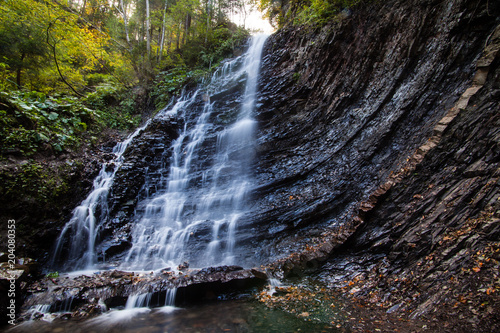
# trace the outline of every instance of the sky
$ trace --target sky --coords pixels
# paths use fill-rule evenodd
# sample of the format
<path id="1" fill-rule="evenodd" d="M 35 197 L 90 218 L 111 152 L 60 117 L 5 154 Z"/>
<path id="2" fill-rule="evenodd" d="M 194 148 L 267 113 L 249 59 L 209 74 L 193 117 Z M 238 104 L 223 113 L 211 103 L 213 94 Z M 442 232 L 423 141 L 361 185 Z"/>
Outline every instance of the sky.
<path id="1" fill-rule="evenodd" d="M 262 19 L 262 13 L 254 9 L 247 7 L 247 13 L 249 13 L 246 18 L 245 22 L 243 22 L 243 18 L 244 18 L 242 14 L 236 14 L 231 17 L 231 20 L 238 25 L 243 26 L 243 23 L 245 23 L 245 28 L 253 30 L 259 30 L 264 33 L 269 34 L 273 33 L 275 30 L 270 24 L 268 19 Z"/>

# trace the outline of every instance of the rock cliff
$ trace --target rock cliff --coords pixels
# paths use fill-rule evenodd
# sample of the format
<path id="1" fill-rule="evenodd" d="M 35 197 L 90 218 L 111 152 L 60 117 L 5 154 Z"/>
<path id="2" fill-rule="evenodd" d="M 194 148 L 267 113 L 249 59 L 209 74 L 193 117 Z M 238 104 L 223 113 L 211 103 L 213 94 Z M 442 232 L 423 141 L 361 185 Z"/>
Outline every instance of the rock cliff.
<path id="1" fill-rule="evenodd" d="M 500 46 L 500 27 L 491 35 L 483 56 L 477 63 L 478 70 L 471 87 L 435 128 L 435 135 L 415 153 L 418 163 L 391 180 L 390 188 L 366 211 L 361 225 L 324 266 L 318 276 L 332 287 L 342 288 L 351 296 L 386 308 L 388 312 L 408 313 L 410 318 L 438 318 L 445 331 L 495 331 L 499 329 L 499 266 L 500 213 L 499 208 L 499 168 L 500 164 L 499 125 L 500 73 L 498 53 Z M 469 101 L 465 105 L 464 97 Z"/>
<path id="2" fill-rule="evenodd" d="M 391 1 L 356 9 L 320 31 L 285 28 L 269 40 L 262 81 L 260 119 L 260 157 L 257 167 L 260 186 L 254 202 L 262 213 L 256 218 L 262 227 L 256 230 L 267 242 L 260 255 L 273 261 L 268 267 L 285 276 L 302 276 L 306 271 L 342 294 L 361 302 L 404 317 L 440 320 L 433 329 L 447 331 L 490 331 L 498 326 L 498 225 L 499 110 L 498 51 L 499 47 L 498 6 L 468 1 Z"/>
<path id="3" fill-rule="evenodd" d="M 397 172 L 418 147 L 431 137 L 435 126 L 471 84 L 478 60 L 497 22 L 487 5 L 461 1 L 390 1 L 382 4 L 360 7 L 320 30 L 292 27 L 283 29 L 268 39 L 261 80 L 261 106 L 258 112 L 260 130 L 258 159 L 256 167 L 259 187 L 255 195 L 255 215 L 250 225 L 259 225 L 252 237 L 268 239 L 268 246 L 262 247 L 261 257 L 271 260 L 296 251 L 298 243 L 309 245 L 328 230 L 345 229 L 347 235 L 352 229 L 352 216 L 359 208 L 359 203 L 367 199 L 392 173 Z"/>

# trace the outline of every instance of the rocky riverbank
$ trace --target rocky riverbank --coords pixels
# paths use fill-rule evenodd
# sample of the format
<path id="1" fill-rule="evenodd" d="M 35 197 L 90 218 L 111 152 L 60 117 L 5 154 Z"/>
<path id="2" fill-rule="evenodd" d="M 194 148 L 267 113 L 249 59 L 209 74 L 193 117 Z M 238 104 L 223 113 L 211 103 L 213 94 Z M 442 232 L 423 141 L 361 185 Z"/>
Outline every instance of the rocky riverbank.
<path id="1" fill-rule="evenodd" d="M 389 144 L 394 148 L 398 131 L 407 126 L 421 126 L 418 135 L 423 134 L 420 147 L 411 148 L 411 140 L 416 133 L 409 131 L 402 137 L 408 138 L 404 160 L 394 159 L 395 154 L 386 155 L 383 164 L 391 161 L 399 163 L 381 178 L 376 188 L 365 187 L 357 192 L 363 197 L 353 208 L 345 223 L 336 227 L 338 219 L 332 219 L 334 226 L 323 230 L 321 236 L 307 237 L 301 232 L 296 238 L 308 240 L 301 250 L 274 262 L 270 267 L 278 267 L 277 273 L 290 277 L 313 276 L 334 294 L 345 297 L 364 308 L 373 309 L 377 320 L 360 320 L 368 313 L 355 307 L 350 310 L 361 317 L 354 316 L 352 326 L 355 330 L 394 329 L 405 332 L 427 330 L 449 332 L 498 331 L 499 257 L 498 175 L 499 171 L 499 80 L 498 57 L 500 29 L 493 27 L 483 33 L 484 42 L 478 45 L 481 52 L 469 58 L 474 69 L 456 90 L 444 91 L 459 76 L 453 74 L 457 64 L 451 64 L 446 85 L 437 86 L 436 68 L 445 69 L 446 65 L 431 64 L 433 57 L 424 52 L 418 66 L 406 73 L 431 71 L 432 80 L 416 93 L 407 88 L 417 83 L 419 75 L 411 74 L 403 79 L 404 94 L 390 94 L 387 103 L 392 109 L 400 97 L 411 104 L 400 112 L 419 112 L 439 106 L 422 126 L 411 122 L 423 118 L 414 115 L 393 124 L 391 134 L 373 137 L 371 143 L 366 142 L 365 150 L 373 152 L 374 146 Z M 408 36 L 409 44 L 417 47 L 425 34 L 433 38 L 424 42 L 427 51 L 435 36 L 443 37 L 442 33 L 430 34 L 423 25 L 414 44 Z M 366 162 L 377 158 L 377 153 L 354 163 L 354 172 L 358 162 L 369 172 L 375 165 Z M 461 37 L 455 36 L 448 43 L 443 40 L 435 47 L 454 48 Z M 454 31 L 464 36 L 467 30 L 476 35 L 481 29 L 463 27 Z M 286 309 L 289 302 L 278 299 L 264 301 Z M 439 98 L 420 104 L 416 101 L 437 92 Z M 362 103 L 363 97 L 352 100 L 347 98 L 342 110 L 349 109 L 349 103 Z M 289 177 L 290 182 L 300 182 L 311 173 L 305 171 L 300 178 Z M 444 20 L 460 26 L 461 18 L 448 19 L 442 14 Z M 312 126 L 314 118 L 307 119 L 301 126 Z M 444 97 L 455 100 L 454 104 L 441 103 Z M 467 21 L 467 25 L 474 21 L 477 9 Z M 380 318 L 385 318 L 391 325 L 380 324 Z M 357 180 L 362 185 L 366 184 L 361 175 Z M 446 8 L 460 9 L 460 3 Z M 420 30 L 408 29 L 406 33 L 412 34 Z M 483 12 L 494 22 L 494 15 Z M 457 15 L 467 17 L 467 10 Z M 350 75 L 346 71 L 338 80 Z M 355 57 L 355 49 L 348 55 Z M 356 189 L 357 183 L 348 183 Z M 431 19 L 430 12 L 423 16 Z M 333 37 L 328 46 L 336 42 Z M 299 196 L 291 192 L 290 198 Z M 340 161 L 350 161 L 348 156 Z M 438 7 L 431 7 L 435 14 Z M 419 58 L 419 51 L 412 56 Z M 398 319 L 406 323 L 398 325 Z M 333 157 L 327 164 L 337 160 Z M 390 33 L 393 38 L 399 34 Z"/>
<path id="2" fill-rule="evenodd" d="M 231 293 L 241 293 L 263 285 L 268 278 L 265 274 L 256 270 L 245 270 L 241 267 L 235 266 L 222 266 L 203 269 L 190 269 L 186 267 L 181 267 L 177 270 L 166 268 L 158 272 L 129 272 L 114 270 L 73 274 L 63 274 L 56 276 L 47 276 L 30 285 L 26 291 L 29 296 L 24 304 L 26 320 L 39 317 L 49 312 L 56 313 L 66 317 L 77 318 L 85 318 L 94 316 L 112 308 L 124 308 L 133 295 L 154 300 L 146 304 L 130 304 L 130 306 L 160 306 L 169 305 L 184 306 L 197 303 L 230 298 Z M 42 312 L 32 311 L 40 304 L 46 305 L 47 309 Z"/>

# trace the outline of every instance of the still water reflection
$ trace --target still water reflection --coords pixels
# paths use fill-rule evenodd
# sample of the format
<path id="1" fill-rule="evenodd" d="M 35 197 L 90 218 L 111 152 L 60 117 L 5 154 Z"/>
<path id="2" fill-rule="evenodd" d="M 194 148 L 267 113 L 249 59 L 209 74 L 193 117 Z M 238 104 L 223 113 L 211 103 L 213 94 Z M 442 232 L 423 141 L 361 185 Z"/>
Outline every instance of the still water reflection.
<path id="1" fill-rule="evenodd" d="M 112 310 L 96 318 L 83 321 L 56 319 L 50 323 L 40 320 L 25 323 L 7 331 L 11 332 L 26 332 L 33 333 L 44 332 L 98 333 L 103 332 L 136 333 L 141 332 L 162 333 L 171 332 L 180 333 L 187 332 L 191 333 L 222 332 L 274 332 L 278 333 L 291 332 L 336 332 L 328 325 L 304 321 L 280 310 L 271 310 L 255 301 L 243 300 L 232 300 L 213 303 L 188 308 L 180 308 L 168 307 L 151 309 L 147 308 L 138 308 L 123 310 Z"/>

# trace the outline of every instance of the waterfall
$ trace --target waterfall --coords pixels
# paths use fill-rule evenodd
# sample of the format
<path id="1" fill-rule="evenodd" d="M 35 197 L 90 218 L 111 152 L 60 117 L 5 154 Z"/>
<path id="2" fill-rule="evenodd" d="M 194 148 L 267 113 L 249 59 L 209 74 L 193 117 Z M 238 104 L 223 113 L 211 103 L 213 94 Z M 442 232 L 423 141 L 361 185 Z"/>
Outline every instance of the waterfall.
<path id="1" fill-rule="evenodd" d="M 165 300 L 162 305 L 160 302 L 160 295 L 152 293 L 153 292 L 147 293 L 130 295 L 127 300 L 125 306 L 125 310 L 144 307 L 152 307 L 157 306 L 168 307 L 172 308 L 175 307 L 175 301 L 177 290 L 176 288 L 167 289 L 164 293 Z M 167 313 L 169 309 L 165 309 Z"/>
<path id="2" fill-rule="evenodd" d="M 246 54 L 224 64 L 213 76 L 208 86 L 203 88 L 191 97 L 204 96 L 204 104 L 199 116 L 194 119 L 191 124 L 187 117 L 190 110 L 184 106 L 174 107 L 175 113 L 185 118 L 185 126 L 179 137 L 172 144 L 172 154 L 165 189 L 160 189 L 159 194 L 148 198 L 138 205 L 137 223 L 133 226 L 132 237 L 132 246 L 123 264 L 124 269 L 158 269 L 168 266 L 175 266 L 184 261 L 189 261 L 191 265 L 199 267 L 220 264 L 232 264 L 234 260 L 234 251 L 237 221 L 247 210 L 246 204 L 252 181 L 250 166 L 254 149 L 254 133 L 256 122 L 252 118 L 252 113 L 255 103 L 261 52 L 267 36 L 256 36 L 252 40 L 249 50 Z M 212 97 L 222 94 L 230 88 L 236 86 L 246 80 L 243 102 L 240 106 L 233 123 L 214 133 L 218 111 Z M 200 165 L 201 155 L 211 151 L 210 138 L 216 135 L 215 146 L 210 166 Z M 197 242 L 196 246 L 190 246 L 190 242 Z"/>
<path id="3" fill-rule="evenodd" d="M 267 36 L 259 35 L 252 38 L 249 49 L 244 55 L 223 63 L 208 82 L 190 96 L 179 99 L 175 104 L 162 110 L 156 117 L 175 117 L 182 120 L 183 127 L 178 137 L 167 149 L 171 150 L 170 160 L 164 162 L 165 167 L 161 172 L 161 180 L 146 174 L 145 195 L 137 204 L 131 232 L 132 245 L 121 264 L 122 269 L 147 270 L 173 267 L 187 260 L 193 266 L 202 267 L 219 264 L 231 264 L 235 262 L 235 251 L 237 224 L 241 217 L 248 213 L 247 200 L 252 187 L 251 165 L 254 153 L 254 135 L 256 122 L 252 117 L 256 96 L 261 53 Z M 63 229 L 57 241 L 53 261 L 59 259 L 62 249 L 69 243 L 66 269 L 94 269 L 97 260 L 96 245 L 102 225 L 109 219 L 107 203 L 109 193 L 116 174 L 124 160 L 123 154 L 130 143 L 149 124 L 147 124 L 114 148 L 115 158 L 112 162 L 104 165 L 95 180 L 92 192 L 74 211 L 72 217 Z M 224 95 L 243 87 L 240 105 L 221 109 L 219 104 Z M 202 100 L 201 110 L 197 113 L 193 111 Z M 148 188 L 154 188 L 154 193 L 149 194 Z"/>
<path id="4" fill-rule="evenodd" d="M 51 267 L 59 258 L 64 242 L 69 239 L 69 251 L 66 262 L 64 266 L 69 269 L 91 269 L 96 261 L 95 245 L 98 234 L 101 227 L 108 215 L 108 208 L 107 203 L 109 191 L 113 182 L 116 173 L 124 161 L 123 154 L 130 143 L 149 123 L 148 121 L 145 125 L 139 128 L 124 141 L 117 144 L 113 149 L 114 159 L 108 163 L 104 163 L 98 175 L 93 182 L 93 189 L 87 197 L 80 205 L 73 210 L 72 217 L 69 222 L 65 225 L 57 240 Z"/>
<path id="5" fill-rule="evenodd" d="M 152 293 L 146 293 L 144 294 L 138 294 L 129 296 L 126 302 L 125 309 L 127 310 L 140 307 L 147 307 L 149 306 L 151 301 Z"/>

